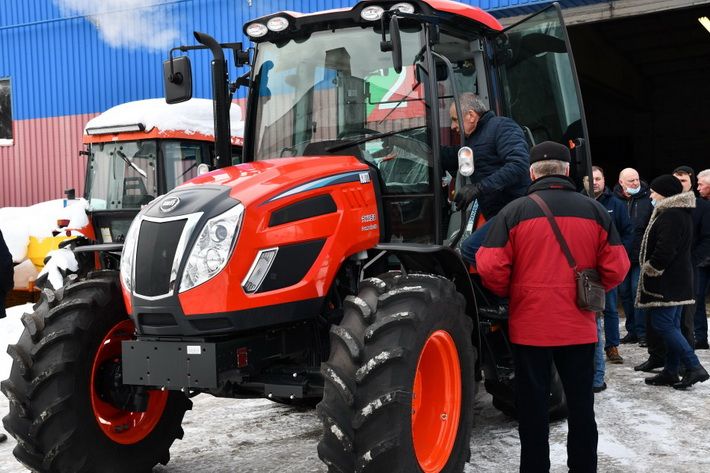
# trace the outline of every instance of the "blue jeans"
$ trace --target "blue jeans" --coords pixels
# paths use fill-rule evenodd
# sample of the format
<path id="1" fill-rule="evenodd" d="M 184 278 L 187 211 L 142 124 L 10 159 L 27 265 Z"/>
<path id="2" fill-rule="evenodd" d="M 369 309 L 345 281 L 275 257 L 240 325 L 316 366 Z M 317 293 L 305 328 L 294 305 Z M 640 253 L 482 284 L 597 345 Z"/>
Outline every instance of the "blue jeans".
<path id="1" fill-rule="evenodd" d="M 710 287 L 710 267 L 698 267 L 696 270 L 696 284 L 695 299 L 696 301 L 694 319 L 694 332 L 696 342 L 701 341 L 706 341 L 708 338 L 708 324 L 705 301 L 707 292 Z"/>
<path id="2" fill-rule="evenodd" d="M 664 369 L 670 373 L 677 375 L 679 371 L 681 361 L 687 369 L 694 368 L 700 365 L 699 361 L 697 357 L 681 332 L 680 327 L 681 312 L 682 306 L 672 306 L 670 307 L 654 307 L 648 309 L 648 315 L 654 330 L 659 334 L 666 344 L 667 350 L 665 365 Z"/>
<path id="3" fill-rule="evenodd" d="M 495 215 L 482 226 L 472 233 L 469 237 L 465 239 L 461 245 L 461 254 L 463 259 L 467 264 L 471 264 L 475 266 L 475 257 L 476 253 L 483 243 L 487 235 L 487 233 L 492 223 L 495 219 Z"/>
<path id="4" fill-rule="evenodd" d="M 604 328 L 606 344 L 605 343 L 605 348 L 614 347 L 618 347 L 620 342 L 619 325 L 619 314 L 617 308 L 617 288 L 614 288 L 606 293 L 605 311 L 603 311 L 604 319 Z"/>
<path id="5" fill-rule="evenodd" d="M 640 273 L 640 267 L 638 263 L 632 263 L 631 267 L 625 279 L 618 288 L 618 293 L 621 298 L 622 304 L 626 318 L 625 327 L 629 334 L 642 338 L 646 336 L 646 318 L 644 309 L 635 308 L 634 305 Z"/>
<path id="6" fill-rule="evenodd" d="M 595 366 L 593 382 L 593 387 L 601 387 L 604 382 L 605 370 L 604 347 L 604 340 L 602 328 L 602 318 L 597 316 L 597 329 L 598 341 L 595 347 L 595 351 L 594 360 Z"/>

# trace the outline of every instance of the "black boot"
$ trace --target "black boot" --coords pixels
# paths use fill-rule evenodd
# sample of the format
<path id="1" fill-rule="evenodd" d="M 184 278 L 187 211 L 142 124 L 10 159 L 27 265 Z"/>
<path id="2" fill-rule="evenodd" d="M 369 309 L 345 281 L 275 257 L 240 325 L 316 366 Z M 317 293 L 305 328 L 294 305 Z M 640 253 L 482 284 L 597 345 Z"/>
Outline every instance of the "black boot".
<path id="1" fill-rule="evenodd" d="M 664 369 L 658 374 L 652 377 L 645 378 L 645 383 L 649 385 L 658 386 L 674 386 L 680 382 L 679 378 L 677 374 L 673 374 L 669 372 Z"/>
<path id="2" fill-rule="evenodd" d="M 651 356 L 648 360 L 634 367 L 634 371 L 640 371 L 649 372 L 657 368 L 660 368 L 664 366 L 664 361 L 658 359 Z"/>
<path id="3" fill-rule="evenodd" d="M 623 344 L 636 343 L 638 342 L 638 337 L 635 335 L 628 333 L 619 341 Z"/>
<path id="4" fill-rule="evenodd" d="M 709 379 L 710 376 L 704 368 L 700 365 L 698 366 L 687 370 L 681 381 L 673 384 L 673 388 L 682 390 L 687 388 L 698 382 L 703 382 Z"/>

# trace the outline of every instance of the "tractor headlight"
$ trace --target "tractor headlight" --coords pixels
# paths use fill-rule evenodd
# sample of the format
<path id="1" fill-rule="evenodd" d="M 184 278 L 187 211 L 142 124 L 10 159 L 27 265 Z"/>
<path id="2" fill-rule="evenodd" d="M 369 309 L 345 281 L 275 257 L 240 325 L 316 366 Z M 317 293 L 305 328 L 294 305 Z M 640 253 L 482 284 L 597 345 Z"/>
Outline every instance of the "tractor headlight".
<path id="1" fill-rule="evenodd" d="M 266 25 L 259 23 L 253 23 L 248 25 L 246 29 L 246 33 L 249 37 L 254 38 L 258 38 L 262 37 L 268 33 L 268 29 Z"/>
<path id="2" fill-rule="evenodd" d="M 232 253 L 241 226 L 244 209 L 243 204 L 238 204 L 229 210 L 207 221 L 202 229 L 189 254 L 180 285 L 179 292 L 183 292 L 207 281 L 220 272 L 226 265 Z"/>
<path id="3" fill-rule="evenodd" d="M 368 21 L 375 21 L 380 19 L 384 13 L 384 9 L 380 6 L 375 5 L 373 6 L 368 6 L 363 9 L 360 14 L 362 19 Z"/>
<path id="4" fill-rule="evenodd" d="M 133 291 L 133 275 L 132 275 L 135 257 L 138 232 L 141 224 L 141 219 L 137 216 L 131 224 L 125 238 L 120 263 L 120 277 L 123 284 L 129 291 Z"/>
<path id="5" fill-rule="evenodd" d="M 392 11 L 397 10 L 404 13 L 410 14 L 414 13 L 415 9 L 413 5 L 408 3 L 397 3 L 388 9 Z"/>
<path id="6" fill-rule="evenodd" d="M 267 28 L 274 32 L 279 32 L 285 30 L 289 25 L 289 20 L 283 17 L 274 17 L 269 19 L 267 23 Z"/>

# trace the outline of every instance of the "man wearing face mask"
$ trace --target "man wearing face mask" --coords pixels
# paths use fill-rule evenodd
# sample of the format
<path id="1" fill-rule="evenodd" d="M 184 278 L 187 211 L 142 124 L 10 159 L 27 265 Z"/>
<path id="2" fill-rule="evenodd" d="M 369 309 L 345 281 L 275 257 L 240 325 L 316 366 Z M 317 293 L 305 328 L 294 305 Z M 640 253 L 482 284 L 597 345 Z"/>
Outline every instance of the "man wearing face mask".
<path id="1" fill-rule="evenodd" d="M 642 346 L 646 345 L 645 315 L 643 310 L 634 308 L 634 303 L 640 271 L 638 256 L 644 231 L 649 221 L 653 209 L 649 195 L 649 189 L 645 182 L 641 181 L 638 172 L 632 168 L 627 168 L 620 171 L 618 183 L 614 189 L 614 194 L 625 203 L 634 230 L 634 234 L 628 254 L 631 263 L 631 267 L 625 279 L 618 288 L 626 318 L 625 326 L 628 334 L 621 339 L 621 343 L 634 343 L 639 342 Z M 660 366 L 661 360 L 657 360 L 656 366 Z"/>

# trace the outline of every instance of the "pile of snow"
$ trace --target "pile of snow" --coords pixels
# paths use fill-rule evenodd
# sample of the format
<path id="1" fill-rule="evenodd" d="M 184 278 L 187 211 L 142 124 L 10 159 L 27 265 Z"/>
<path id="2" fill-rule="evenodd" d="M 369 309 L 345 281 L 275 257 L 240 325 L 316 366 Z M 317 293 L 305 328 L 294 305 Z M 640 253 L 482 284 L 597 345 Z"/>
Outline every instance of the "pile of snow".
<path id="1" fill-rule="evenodd" d="M 33 313 L 32 303 L 12 307 L 7 309 L 7 317 L 0 320 L 0 380 L 8 379 L 13 360 L 10 356 L 6 354 L 7 345 L 16 343 L 20 337 L 24 327 L 21 321 L 22 313 Z"/>
<path id="2" fill-rule="evenodd" d="M 50 258 L 45 264 L 45 265 L 38 275 L 38 279 L 47 273 L 48 279 L 54 289 L 60 289 L 64 284 L 64 279 L 62 274 L 68 272 L 74 272 L 78 271 L 78 263 L 74 254 L 70 249 L 64 248 L 51 251 L 46 255 Z"/>
<path id="3" fill-rule="evenodd" d="M 173 131 L 181 131 L 188 134 L 197 133 L 208 136 L 214 136 L 214 121 L 213 100 L 194 98 L 185 102 L 174 104 L 167 104 L 164 99 L 149 99 L 124 103 L 113 107 L 89 121 L 85 127 L 85 134 L 87 129 L 113 127 L 127 125 L 143 124 L 144 130 L 148 132 L 156 128 L 162 132 Z M 244 133 L 244 126 L 240 107 L 234 102 L 230 108 L 230 124 L 232 137 L 242 137 Z"/>
<path id="4" fill-rule="evenodd" d="M 22 268 L 27 267 L 28 249 L 31 236 L 40 240 L 52 236 L 56 233 L 75 235 L 81 234 L 78 230 L 88 225 L 89 221 L 86 212 L 89 203 L 83 199 L 68 200 L 62 199 L 57 199 L 40 203 L 27 207 L 10 207 L 0 208 L 0 230 L 15 263 L 24 264 L 21 268 L 23 273 L 28 276 L 23 280 L 15 280 L 15 287 L 27 287 L 27 278 L 36 276 L 32 271 L 27 271 Z M 73 254 L 68 250 L 60 250 L 48 253 L 48 255 L 58 255 L 56 261 L 49 261 L 38 277 L 50 272 L 50 280 L 56 289 L 62 286 L 62 277 L 58 269 L 65 269 L 76 270 L 77 264 Z M 68 225 L 60 228 L 58 224 L 58 220 L 68 220 Z"/>

